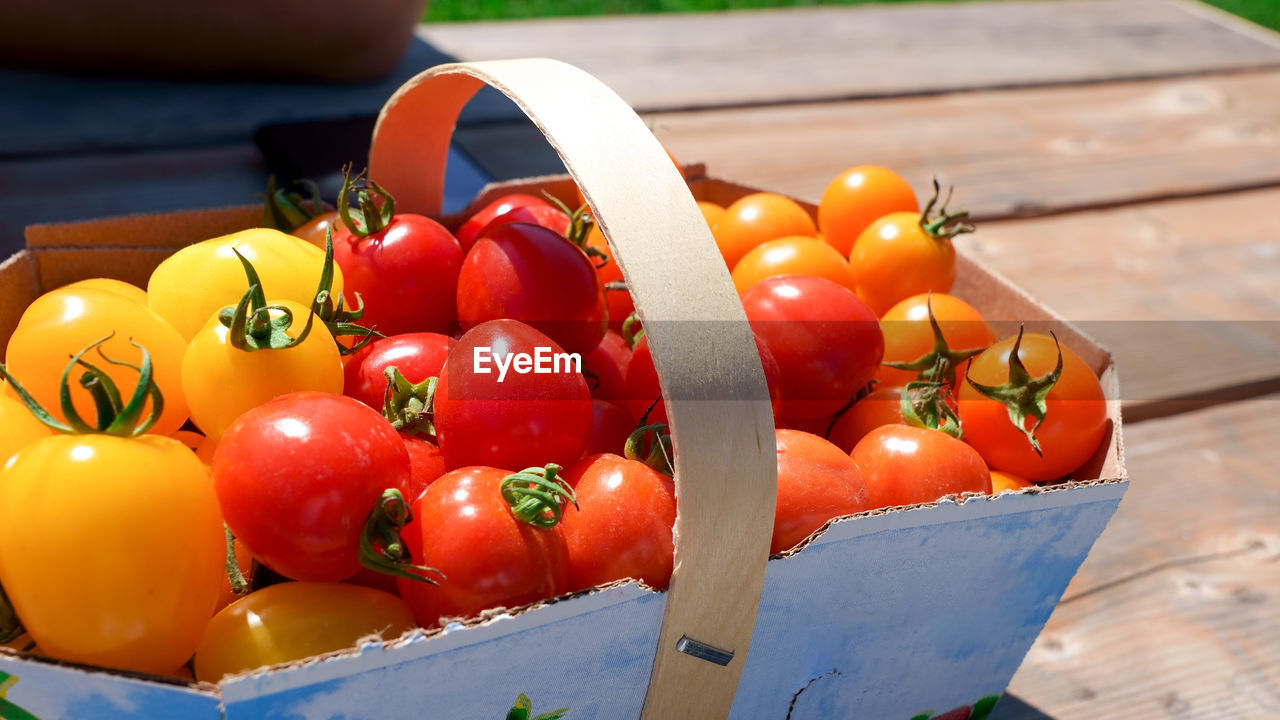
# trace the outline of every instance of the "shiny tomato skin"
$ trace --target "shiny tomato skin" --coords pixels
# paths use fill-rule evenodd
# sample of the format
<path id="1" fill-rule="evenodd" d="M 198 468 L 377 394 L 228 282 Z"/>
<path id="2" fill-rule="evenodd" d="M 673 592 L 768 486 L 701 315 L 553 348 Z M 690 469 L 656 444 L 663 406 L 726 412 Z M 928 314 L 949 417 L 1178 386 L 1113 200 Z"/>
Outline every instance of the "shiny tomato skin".
<path id="1" fill-rule="evenodd" d="M 884 362 L 911 362 L 932 351 L 935 343 L 932 328 L 928 320 L 930 307 L 950 350 L 957 351 L 985 348 L 995 342 L 996 336 L 979 311 L 963 300 L 944 293 L 926 293 L 912 296 L 897 303 L 882 315 L 880 322 L 885 339 Z M 919 373 L 888 367 L 882 365 L 875 378 L 883 385 L 904 385 L 916 379 Z"/>
<path id="2" fill-rule="evenodd" d="M 362 326 L 375 328 L 386 336 L 415 332 L 451 333 L 457 319 L 456 292 L 459 272 L 463 259 L 463 252 L 456 238 L 437 222 L 424 216 L 400 212 L 383 230 L 365 237 L 358 237 L 344 227 L 334 234 L 334 258 L 344 275 L 347 308 L 357 307 L 356 292 L 364 305 L 364 316 L 358 321 Z"/>
<path id="3" fill-rule="evenodd" d="M 415 563 L 439 569 L 447 577 L 438 587 L 405 580 L 398 580 L 401 597 L 409 604 L 419 625 L 429 628 L 437 625 L 442 618 L 475 616 L 483 610 L 500 606 L 513 607 L 546 599 L 565 591 L 568 577 L 568 553 L 561 528 L 538 528 L 516 520 L 501 493 L 500 483 L 512 471 L 490 467 L 472 466 L 451 471 L 430 485 L 420 498 L 412 504 L 413 521 L 402 531 Z"/>
<path id="4" fill-rule="evenodd" d="M 361 638 L 375 634 L 388 641 L 415 627 L 412 614 L 404 602 L 394 595 L 365 587 L 339 583 L 290 582 L 273 585 L 251 593 L 221 611 L 209 621 L 195 656 L 195 676 L 205 682 L 218 682 L 224 675 L 306 658 L 325 653 L 353 649 Z"/>
<path id="5" fill-rule="evenodd" d="M 983 397 L 962 379 L 958 397 L 959 413 L 967 442 L 978 450 L 993 469 L 1012 473 L 1033 482 L 1043 482 L 1063 477 L 1076 470 L 1093 456 L 1107 432 L 1106 401 L 1100 383 L 1090 367 L 1068 347 L 1062 345 L 1063 373 L 1047 397 L 1045 420 L 1035 432 L 1044 456 L 1037 456 L 1024 435 L 1011 422 L 1004 405 Z M 968 375 L 976 382 L 986 385 L 1000 385 L 1008 380 L 1008 363 L 1015 337 L 1010 337 L 997 342 L 974 359 Z M 1027 332 L 1022 339 L 1019 356 L 1032 378 L 1051 372 L 1056 365 L 1057 349 L 1051 336 Z M 1031 427 L 1035 420 L 1027 418 L 1027 428 Z"/>
<path id="6" fill-rule="evenodd" d="M 897 303 L 909 297 L 929 292 L 949 293 L 957 276 L 955 251 L 951 238 L 931 238 L 920 226 L 920 214 L 913 212 L 896 212 L 882 217 L 871 224 L 859 237 L 850 253 L 850 266 L 856 281 L 858 294 L 877 315 L 882 315 Z"/>
<path id="7" fill-rule="evenodd" d="M 515 212 L 519 222 L 534 222 L 545 226 L 563 235 L 569 230 L 570 218 L 547 199 L 533 195 L 521 193 L 511 193 L 498 198 L 483 207 L 472 215 L 457 228 L 456 236 L 464 251 L 468 251 L 485 228 L 497 218 Z"/>
<path id="8" fill-rule="evenodd" d="M 765 242 L 749 251 L 732 269 L 732 278 L 739 295 L 764 278 L 782 275 L 811 275 L 826 278 L 851 290 L 855 290 L 854 278 L 847 259 L 830 245 L 815 237 L 787 236 Z"/>
<path id="9" fill-rule="evenodd" d="M 1034 485 L 1034 483 L 1012 474 L 999 471 L 991 471 L 992 485 L 992 494 L 997 494 L 1006 490 L 1017 491 Z"/>
<path id="10" fill-rule="evenodd" d="M 728 268 L 733 269 L 748 252 L 760 244 L 785 236 L 802 236 L 817 237 L 817 228 L 808 212 L 794 200 L 772 193 L 752 193 L 730 204 L 716 221 L 712 229 L 714 238 Z"/>
<path id="11" fill-rule="evenodd" d="M 565 473 L 564 478 L 575 490 L 577 506 L 567 505 L 559 527 L 563 530 L 569 557 L 569 591 L 581 590 L 625 578 L 638 579 L 658 591 L 667 588 L 672 570 L 674 552 L 673 529 L 676 513 L 674 480 L 641 463 L 610 453 L 587 456 Z"/>
<path id="12" fill-rule="evenodd" d="M 563 352 L 557 344 L 536 329 L 515 320 L 494 320 L 479 325 L 463 335 L 450 353 L 436 391 L 434 417 L 439 445 L 450 469 L 478 464 L 519 469 L 553 462 L 566 467 L 581 458 L 592 424 L 591 396 L 584 376 L 562 363 L 558 371 L 545 374 L 517 373 L 513 365 L 502 381 L 495 362 L 487 362 L 480 369 L 474 365 L 477 347 L 493 356 L 532 355 L 541 347 L 554 356 Z"/>
<path id="13" fill-rule="evenodd" d="M 909 184 L 892 170 L 876 166 L 862 165 L 850 168 L 833 179 L 824 192 L 818 207 L 818 226 L 825 240 L 847 257 L 862 232 L 877 219 L 894 212 L 919 212 L 918 199 Z"/>
<path id="14" fill-rule="evenodd" d="M 411 465 L 402 438 L 380 414 L 352 398 L 326 393 L 302 392 L 281 396 L 245 413 L 231 425 L 219 442 L 212 461 L 213 481 L 227 526 L 265 564 L 290 579 L 321 582 L 345 579 L 360 570 L 359 543 L 365 522 L 385 489 L 407 490 Z"/>
<path id="15" fill-rule="evenodd" d="M 627 396 L 626 404 L 637 424 L 643 420 L 648 424 L 668 422 L 657 373 L 646 337 L 642 337 L 634 348 L 627 370 L 626 382 Z M 760 334 L 756 333 L 754 337 L 761 362 L 770 401 L 776 415 L 780 404 L 782 380 L 782 369 Z"/>
<path id="16" fill-rule="evenodd" d="M 584 452 L 585 456 L 604 453 L 622 454 L 628 439 L 637 426 L 626 409 L 611 402 L 597 398 L 592 400 L 593 418 L 591 433 Z"/>
<path id="17" fill-rule="evenodd" d="M 888 387 L 878 387 L 871 393 L 857 401 L 836 420 L 827 437 L 831 441 L 847 453 L 852 451 L 859 441 L 872 430 L 883 425 L 905 424 L 901 409 L 901 396 L 903 389 L 900 385 Z"/>
<path id="18" fill-rule="evenodd" d="M 626 404 L 626 372 L 634 352 L 618 332 L 609 329 L 596 348 L 583 358 L 584 373 L 587 377 L 593 397 L 619 404 Z"/>
<path id="19" fill-rule="evenodd" d="M 292 230 L 289 234 L 304 240 L 324 251 L 331 232 L 336 233 L 342 224 L 338 211 L 334 210 L 321 213 L 302 225 Z"/>
<path id="20" fill-rule="evenodd" d="M 53 436 L 54 432 L 34 417 L 21 401 L 0 394 L 0 469 L 15 454 L 24 447 L 38 440 Z"/>
<path id="21" fill-rule="evenodd" d="M 869 493 L 869 509 L 932 502 L 946 495 L 968 492 L 990 494 L 992 485 L 989 471 L 981 456 L 967 444 L 940 431 L 904 425 L 885 425 L 871 431 L 852 449 L 851 456 L 863 473 Z"/>
<path id="22" fill-rule="evenodd" d="M 777 500 L 770 553 L 781 553 L 794 547 L 831 519 L 868 510 L 868 491 L 860 470 L 851 457 L 834 444 L 816 435 L 796 430 L 780 429 L 776 431 L 777 455 Z"/>
<path id="23" fill-rule="evenodd" d="M 426 439 L 402 434 L 401 437 L 409 456 L 410 466 L 410 477 L 404 495 L 407 502 L 415 501 L 427 487 L 448 470 L 443 455 L 438 446 Z"/>
<path id="24" fill-rule="evenodd" d="M 780 370 L 778 416 L 784 420 L 831 417 L 849 403 L 874 376 L 884 352 L 884 340 L 876 317 L 852 291 L 823 278 L 793 275 L 768 278 L 754 285 L 741 296 L 744 308 L 758 339 L 769 349 Z"/>
<path id="25" fill-rule="evenodd" d="M 437 333 L 407 333 L 373 341 L 350 356 L 344 366 L 343 393 L 381 412 L 387 384 L 385 369 L 394 365 L 410 383 L 417 384 L 431 377 L 439 377 L 454 341 L 451 337 Z"/>
<path id="26" fill-rule="evenodd" d="M 592 263 L 583 251 L 560 235 L 541 226 L 524 223 L 513 223 L 498 227 L 479 239 L 468 253 L 462 267 L 457 288 L 458 316 L 464 331 L 490 320 L 515 319 L 532 326 L 551 338 L 566 351 L 586 355 L 600 343 L 608 324 L 608 312 L 604 292 Z"/>

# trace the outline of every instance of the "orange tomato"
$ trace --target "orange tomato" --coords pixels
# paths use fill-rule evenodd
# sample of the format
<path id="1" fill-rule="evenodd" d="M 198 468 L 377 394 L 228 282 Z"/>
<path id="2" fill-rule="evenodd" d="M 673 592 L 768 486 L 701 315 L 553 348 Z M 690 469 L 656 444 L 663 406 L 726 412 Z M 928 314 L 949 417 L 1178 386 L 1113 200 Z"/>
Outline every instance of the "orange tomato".
<path id="1" fill-rule="evenodd" d="M 591 261 L 596 268 L 597 276 L 602 287 L 611 282 L 623 282 L 623 276 L 620 267 L 612 258 L 612 252 L 598 224 L 592 224 L 585 241 L 586 246 L 604 253 L 608 260 L 592 256 Z M 610 326 L 618 328 L 634 310 L 634 303 L 629 291 L 623 289 L 615 290 L 606 288 L 605 295 L 609 313 Z"/>
<path id="2" fill-rule="evenodd" d="M 901 411 L 901 401 L 902 387 L 880 387 L 856 402 L 837 419 L 828 436 L 829 440 L 846 452 L 851 452 L 860 440 L 873 430 L 881 426 L 905 423 Z"/>
<path id="3" fill-rule="evenodd" d="M 921 227 L 921 215 L 913 212 L 896 212 L 876 220 L 860 235 L 851 252 L 850 265 L 855 278 L 858 294 L 877 315 L 882 315 L 898 302 L 913 295 L 929 292 L 946 293 L 950 291 L 955 279 L 955 250 L 949 237 L 932 237 Z"/>
<path id="4" fill-rule="evenodd" d="M 1009 473 L 998 471 L 990 472 L 992 484 L 992 495 L 1008 490 L 1015 491 L 1035 485 L 1029 481 L 1015 475 Z"/>
<path id="5" fill-rule="evenodd" d="M 984 348 L 996 342 L 996 336 L 980 313 L 965 301 L 944 293 L 926 293 L 913 296 L 901 301 L 885 312 L 880 321 L 885 340 L 885 362 L 911 362 L 934 350 L 935 339 L 928 319 L 930 306 L 949 349 L 954 352 Z M 874 378 L 886 386 L 900 386 L 917 379 L 917 372 L 882 366 Z"/>
<path id="6" fill-rule="evenodd" d="M 739 199 L 726 208 L 724 215 L 717 221 L 712 229 L 714 237 L 727 266 L 731 269 L 753 248 L 768 241 L 787 236 L 816 236 L 817 228 L 807 211 L 793 200 L 773 193 L 754 193 Z"/>
<path id="7" fill-rule="evenodd" d="M 916 195 L 908 183 L 893 171 L 878 166 L 862 165 L 848 169 L 835 178 L 824 191 L 818 210 L 818 226 L 827 242 L 847 257 L 861 234 L 874 220 L 894 212 L 918 212 L 919 207 Z"/>
<path id="8" fill-rule="evenodd" d="M 763 243 L 750 250 L 733 268 L 732 279 L 739 294 L 766 277 L 785 275 L 810 275 L 824 278 L 855 291 L 854 280 L 847 261 L 836 249 L 819 239 L 811 236 L 787 236 Z"/>
<path id="9" fill-rule="evenodd" d="M 709 227 L 714 228 L 716 222 L 725 214 L 725 207 L 708 201 L 697 201 L 697 204 L 705 219 Z"/>

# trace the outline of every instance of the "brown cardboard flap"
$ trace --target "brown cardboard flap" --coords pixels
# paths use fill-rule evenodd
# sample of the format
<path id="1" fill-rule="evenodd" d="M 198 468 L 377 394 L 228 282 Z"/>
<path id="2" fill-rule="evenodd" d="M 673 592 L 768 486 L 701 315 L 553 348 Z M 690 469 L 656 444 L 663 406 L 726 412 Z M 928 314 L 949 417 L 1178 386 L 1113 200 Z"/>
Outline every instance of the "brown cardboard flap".
<path id="1" fill-rule="evenodd" d="M 78 222 L 29 226 L 26 230 L 26 243 L 29 248 L 74 247 L 89 248 L 123 247 L 128 248 L 168 248 L 170 252 L 186 245 L 263 224 L 262 206 L 238 206 L 234 207 L 129 216 Z"/>
<path id="2" fill-rule="evenodd" d="M 22 250 L 0 263 L 0 348 L 6 345 L 27 305 L 40 293 L 36 278 L 36 268 L 32 253 L 28 250 Z"/>

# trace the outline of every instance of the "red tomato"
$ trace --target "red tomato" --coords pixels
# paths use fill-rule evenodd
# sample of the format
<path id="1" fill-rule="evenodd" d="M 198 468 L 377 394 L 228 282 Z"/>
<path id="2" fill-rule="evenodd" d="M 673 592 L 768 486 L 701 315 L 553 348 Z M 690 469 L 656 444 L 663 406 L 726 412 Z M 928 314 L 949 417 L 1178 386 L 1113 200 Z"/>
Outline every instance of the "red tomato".
<path id="1" fill-rule="evenodd" d="M 569 231 L 570 218 L 559 208 L 544 198 L 528 194 L 512 193 L 498 198 L 483 207 L 465 221 L 457 228 L 456 236 L 464 252 L 469 250 L 486 227 L 497 218 L 510 214 L 514 214 L 513 221 L 530 222 L 548 227 L 562 236 Z"/>
<path id="2" fill-rule="evenodd" d="M 376 340 L 351 355 L 345 365 L 344 394 L 360 401 L 374 409 L 381 411 L 387 384 L 385 369 L 395 366 L 409 382 L 415 384 L 440 374 L 454 341 L 447 336 L 436 333 L 410 333 Z"/>
<path id="3" fill-rule="evenodd" d="M 744 256 L 755 247 L 768 241 L 787 236 L 817 236 L 817 229 L 808 212 L 796 202 L 783 196 L 771 193 L 754 193 L 737 200 L 726 208 L 724 214 L 717 219 L 712 230 L 715 239 L 728 268 L 733 269 Z"/>
<path id="4" fill-rule="evenodd" d="M 632 357 L 627 369 L 627 405 L 634 419 L 638 422 L 647 415 L 646 423 L 668 423 L 656 369 L 648 345 L 647 338 L 643 335 L 633 350 Z M 760 334 L 755 333 L 757 350 L 760 356 L 770 399 L 776 415 L 780 400 L 780 389 L 783 382 L 780 366 Z"/>
<path id="5" fill-rule="evenodd" d="M 901 410 L 901 401 L 902 387 L 879 387 L 855 403 L 838 418 L 826 437 L 845 452 L 850 452 L 864 436 L 874 429 L 884 425 L 905 424 Z"/>
<path id="6" fill-rule="evenodd" d="M 587 377 L 593 397 L 606 400 L 616 404 L 626 404 L 626 371 L 633 354 L 632 349 L 618 332 L 609 329 L 596 348 L 583 358 L 584 373 Z"/>
<path id="7" fill-rule="evenodd" d="M 532 326 L 556 341 L 565 350 L 583 355 L 591 352 L 600 342 L 607 327 L 608 319 L 605 297 L 592 263 L 583 251 L 560 235 L 543 227 L 526 223 L 514 223 L 498 227 L 477 240 L 464 261 L 457 285 L 458 317 L 465 331 L 484 322 L 497 319 L 515 319 Z"/>
<path id="8" fill-rule="evenodd" d="M 824 191 L 818 209 L 818 226 L 825 240 L 847 257 L 861 233 L 874 221 L 893 212 L 919 212 L 918 201 L 910 185 L 893 171 L 877 166 L 863 165 L 848 169 L 835 178 Z"/>
<path id="9" fill-rule="evenodd" d="M 420 332 L 449 333 L 456 320 L 456 290 L 464 253 L 456 239 L 440 224 L 424 216 L 403 213 L 394 216 L 384 228 L 366 237 L 359 237 L 344 226 L 334 233 L 334 259 L 342 270 L 348 307 L 356 308 L 355 293 L 364 304 L 364 316 L 358 321 L 362 326 L 375 328 L 386 335 Z"/>
<path id="10" fill-rule="evenodd" d="M 874 376 L 883 355 L 884 341 L 876 316 L 848 289 L 822 278 L 806 276 L 783 276 L 764 279 L 741 295 L 744 308 L 758 339 L 767 347 L 778 364 L 781 375 L 777 415 L 784 420 L 831 417 L 849 403 Z"/>
<path id="11" fill-rule="evenodd" d="M 600 454 L 586 457 L 565 473 L 565 479 L 575 490 L 577 506 L 566 505 L 561 523 L 569 553 L 569 591 L 579 590 L 626 578 L 634 578 L 660 591 L 668 586 L 673 564 L 673 527 L 676 515 L 675 489 L 672 479 L 639 462 L 613 454 Z"/>
<path id="12" fill-rule="evenodd" d="M 453 470 L 432 483 L 412 507 L 413 520 L 402 531 L 415 564 L 438 568 L 446 578 L 438 587 L 399 579 L 400 596 L 409 604 L 419 625 L 430 628 L 444 618 L 473 616 L 486 609 L 502 606 L 514 607 L 552 597 L 565 591 L 568 573 L 568 554 L 561 529 L 536 527 L 517 520 L 499 487 L 510 471 L 478 466 Z"/>
<path id="13" fill-rule="evenodd" d="M 592 399 L 593 419 L 591 432 L 584 454 L 589 455 L 604 453 L 622 454 L 627 440 L 636 427 L 629 412 L 616 404 L 600 399 Z"/>
<path id="14" fill-rule="evenodd" d="M 464 334 L 452 350 L 435 392 L 434 418 L 440 448 L 450 469 L 476 464 L 520 468 L 549 463 L 569 466 L 582 456 L 592 423 L 591 395 L 585 380 L 554 341 L 532 327 L 513 320 L 496 320 L 481 324 Z M 537 373 L 539 358 L 543 359 L 542 367 L 553 372 Z M 521 357 L 529 358 L 529 366 L 521 365 Z M 507 363 L 505 376 L 498 363 Z"/>
<path id="15" fill-rule="evenodd" d="M 281 396 L 245 413 L 231 425 L 218 444 L 212 463 L 213 481 L 226 524 L 259 560 L 280 574 L 296 580 L 335 581 L 349 577 L 360 569 L 359 546 L 365 522 L 386 489 L 406 490 L 410 469 L 408 455 L 400 436 L 380 414 L 352 398 L 317 392 L 301 392 Z"/>
<path id="16" fill-rule="evenodd" d="M 885 312 L 880 321 L 885 340 L 884 362 L 912 362 L 933 351 L 935 344 L 934 334 L 928 318 L 930 306 L 950 352 L 957 353 L 984 348 L 995 342 L 996 337 L 979 312 L 963 300 L 943 293 L 924 293 L 904 299 Z M 885 385 L 904 385 L 917 379 L 919 372 L 898 369 L 882 365 L 875 378 Z"/>
<path id="17" fill-rule="evenodd" d="M 1045 399 L 1044 421 L 1034 430 L 1043 454 L 1037 454 L 1022 430 L 1012 423 L 1005 405 L 982 396 L 970 383 L 964 382 L 959 391 L 958 404 L 965 440 L 976 449 L 993 469 L 1012 473 L 1034 482 L 1042 482 L 1062 477 L 1079 468 L 1096 452 L 1107 430 L 1106 401 L 1097 377 L 1084 361 L 1068 348 L 1062 347 L 1063 368 L 1060 377 Z M 973 359 L 968 376 L 974 382 L 991 386 L 1003 384 L 1010 379 L 1010 357 L 1016 340 L 1015 336 L 1000 341 Z M 1058 349 L 1054 339 L 1047 335 L 1028 333 L 1022 337 L 1018 357 L 1032 378 L 1049 374 L 1056 366 Z M 1027 416 L 1024 427 L 1029 430 L 1034 426 L 1035 419 Z"/>
<path id="18" fill-rule="evenodd" d="M 946 495 L 966 492 L 991 493 L 991 479 L 986 463 L 973 448 L 941 431 L 904 425 L 886 425 L 870 431 L 853 449 L 851 456 L 863 473 L 869 493 L 869 509 L 932 502 Z"/>
<path id="19" fill-rule="evenodd" d="M 868 509 L 868 491 L 860 470 L 851 457 L 834 444 L 815 435 L 795 430 L 780 429 L 776 431 L 777 455 L 777 501 L 770 553 L 779 553 L 793 548 L 833 518 L 857 513 Z"/>
<path id="20" fill-rule="evenodd" d="M 447 471 L 444 457 L 438 446 L 423 438 L 401 434 L 410 462 L 410 477 L 403 496 L 410 503 L 418 498 L 426 487 L 437 479 Z"/>

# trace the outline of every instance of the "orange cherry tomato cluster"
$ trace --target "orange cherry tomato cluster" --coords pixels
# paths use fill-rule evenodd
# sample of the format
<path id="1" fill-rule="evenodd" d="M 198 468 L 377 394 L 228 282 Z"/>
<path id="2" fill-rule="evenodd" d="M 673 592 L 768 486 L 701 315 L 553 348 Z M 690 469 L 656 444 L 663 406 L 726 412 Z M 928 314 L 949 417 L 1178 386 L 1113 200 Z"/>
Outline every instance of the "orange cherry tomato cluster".
<path id="1" fill-rule="evenodd" d="M 0 418 L 0 644 L 21 641 L 50 657 L 156 674 L 178 674 L 189 665 L 200 681 L 348 647 L 367 634 L 385 637 L 630 578 L 663 590 L 672 576 L 676 506 L 671 442 L 653 358 L 608 242 L 586 212 L 537 195 L 511 193 L 477 209 L 452 230 L 427 217 L 396 211 L 394 199 L 369 179 L 350 176 L 333 209 L 273 191 L 266 218 L 280 229 L 252 229 L 190 245 L 159 264 L 144 289 L 102 278 L 46 292 L 27 308 L 5 348 Z M 755 337 L 777 422 L 778 493 L 771 552 L 790 552 L 832 520 L 872 509 L 1061 479 L 1089 461 L 1106 431 L 1105 401 L 1091 368 L 1052 337 L 1024 333 L 999 340 L 977 309 L 949 294 L 956 273 L 952 237 L 971 228 L 933 200 L 921 212 L 909 184 L 887 169 L 860 166 L 833 181 L 815 215 L 779 194 L 755 193 L 726 206 L 699 204 L 730 271 Z"/>

